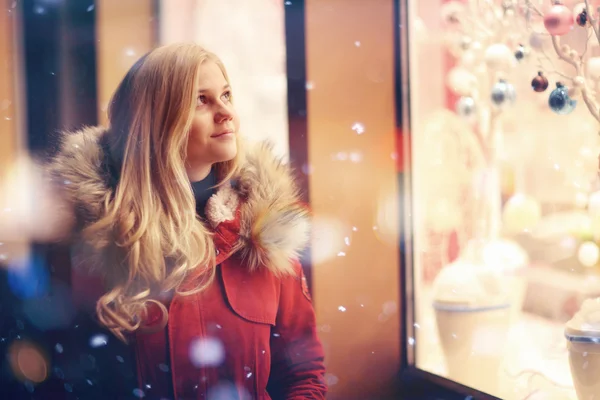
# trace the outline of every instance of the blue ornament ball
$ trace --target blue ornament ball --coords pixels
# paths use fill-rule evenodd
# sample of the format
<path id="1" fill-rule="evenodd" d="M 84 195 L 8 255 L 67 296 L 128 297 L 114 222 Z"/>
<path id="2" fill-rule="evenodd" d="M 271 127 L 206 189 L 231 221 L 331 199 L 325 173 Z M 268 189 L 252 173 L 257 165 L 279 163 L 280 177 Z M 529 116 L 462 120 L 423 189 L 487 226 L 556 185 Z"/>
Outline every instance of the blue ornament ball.
<path id="1" fill-rule="evenodd" d="M 500 81 L 496 83 L 492 89 L 491 96 L 491 100 L 495 106 L 502 107 L 508 104 L 512 104 L 516 99 L 516 91 L 513 85 L 509 83 L 504 80 L 500 80 Z"/>
<path id="2" fill-rule="evenodd" d="M 575 108 L 578 101 L 571 99 L 568 93 L 568 89 L 563 85 L 561 83 L 557 83 L 557 86 L 550 94 L 548 103 L 550 108 L 556 113 L 560 115 L 566 115 L 571 113 Z"/>

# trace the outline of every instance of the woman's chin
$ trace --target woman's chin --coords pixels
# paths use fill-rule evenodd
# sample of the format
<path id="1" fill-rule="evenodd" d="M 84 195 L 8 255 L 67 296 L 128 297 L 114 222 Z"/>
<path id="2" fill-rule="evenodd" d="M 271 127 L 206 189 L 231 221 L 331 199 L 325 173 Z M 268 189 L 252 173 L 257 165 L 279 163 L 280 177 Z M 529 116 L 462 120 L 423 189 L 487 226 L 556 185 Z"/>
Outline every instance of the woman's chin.
<path id="1" fill-rule="evenodd" d="M 234 139 L 229 143 L 224 143 L 220 145 L 218 150 L 218 154 L 215 154 L 217 162 L 224 162 L 229 161 L 235 158 L 237 154 L 237 145 Z"/>

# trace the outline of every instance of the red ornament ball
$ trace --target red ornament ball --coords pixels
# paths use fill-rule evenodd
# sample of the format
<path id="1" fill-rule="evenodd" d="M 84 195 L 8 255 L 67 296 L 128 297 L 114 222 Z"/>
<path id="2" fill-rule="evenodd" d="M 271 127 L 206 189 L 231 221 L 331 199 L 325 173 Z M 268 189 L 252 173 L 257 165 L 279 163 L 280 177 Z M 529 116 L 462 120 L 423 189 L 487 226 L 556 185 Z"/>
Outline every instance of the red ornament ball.
<path id="1" fill-rule="evenodd" d="M 585 27 L 588 21 L 588 17 L 587 10 L 584 9 L 582 12 L 577 15 L 576 20 L 577 24 L 582 27 Z"/>
<path id="2" fill-rule="evenodd" d="M 549 84 L 548 79 L 544 76 L 542 72 L 540 71 L 537 76 L 533 79 L 531 83 L 532 87 L 535 92 L 543 92 L 548 88 Z"/>

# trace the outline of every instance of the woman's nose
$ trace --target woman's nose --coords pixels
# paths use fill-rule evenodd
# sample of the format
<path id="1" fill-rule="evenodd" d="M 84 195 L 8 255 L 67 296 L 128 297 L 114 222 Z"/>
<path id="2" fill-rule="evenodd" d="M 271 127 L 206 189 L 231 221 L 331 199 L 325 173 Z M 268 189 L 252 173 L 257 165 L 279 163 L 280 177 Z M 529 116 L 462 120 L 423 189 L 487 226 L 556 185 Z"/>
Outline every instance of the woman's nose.
<path id="1" fill-rule="evenodd" d="M 223 122 L 234 119 L 233 118 L 233 114 L 231 111 L 224 107 L 221 108 L 221 109 L 216 112 L 215 118 L 216 122 L 220 123 Z"/>

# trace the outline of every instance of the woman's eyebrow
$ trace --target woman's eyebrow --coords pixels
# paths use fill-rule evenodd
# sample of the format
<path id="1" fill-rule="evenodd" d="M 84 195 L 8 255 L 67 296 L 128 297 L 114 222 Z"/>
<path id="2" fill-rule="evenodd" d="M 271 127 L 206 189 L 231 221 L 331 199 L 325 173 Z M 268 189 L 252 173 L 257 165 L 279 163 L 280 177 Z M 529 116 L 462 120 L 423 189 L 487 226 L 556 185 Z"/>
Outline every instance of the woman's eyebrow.
<path id="1" fill-rule="evenodd" d="M 198 90 L 198 94 L 199 93 L 210 91 L 210 89 L 206 88 L 202 88 Z M 228 89 L 230 89 L 230 85 L 229 84 L 225 84 L 222 89 L 224 91 Z"/>

